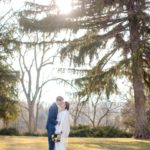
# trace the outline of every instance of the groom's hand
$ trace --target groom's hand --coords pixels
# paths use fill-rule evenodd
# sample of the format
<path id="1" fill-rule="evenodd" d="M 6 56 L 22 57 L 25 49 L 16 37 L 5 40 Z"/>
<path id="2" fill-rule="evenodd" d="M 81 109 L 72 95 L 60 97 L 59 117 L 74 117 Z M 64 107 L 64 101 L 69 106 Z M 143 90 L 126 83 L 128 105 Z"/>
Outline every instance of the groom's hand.
<path id="1" fill-rule="evenodd" d="M 57 124 L 60 125 L 60 121 L 58 121 Z"/>

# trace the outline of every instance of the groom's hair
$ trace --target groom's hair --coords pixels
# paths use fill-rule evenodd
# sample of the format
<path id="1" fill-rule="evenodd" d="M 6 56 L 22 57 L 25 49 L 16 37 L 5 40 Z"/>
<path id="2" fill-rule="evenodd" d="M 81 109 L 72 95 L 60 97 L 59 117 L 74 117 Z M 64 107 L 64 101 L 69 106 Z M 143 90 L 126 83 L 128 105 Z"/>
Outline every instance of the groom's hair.
<path id="1" fill-rule="evenodd" d="M 69 102 L 65 101 L 65 107 L 66 105 L 65 109 L 68 110 L 69 110 L 70 105 Z"/>
<path id="2" fill-rule="evenodd" d="M 63 101 L 65 99 L 61 96 L 57 96 L 56 99 L 56 101 Z"/>

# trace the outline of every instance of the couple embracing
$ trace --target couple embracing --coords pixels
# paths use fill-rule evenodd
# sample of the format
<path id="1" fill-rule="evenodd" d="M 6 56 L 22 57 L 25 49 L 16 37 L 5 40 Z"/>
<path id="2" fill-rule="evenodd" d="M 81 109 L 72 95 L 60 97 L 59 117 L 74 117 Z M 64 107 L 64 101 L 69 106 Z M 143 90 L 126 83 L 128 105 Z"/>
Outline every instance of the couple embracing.
<path id="1" fill-rule="evenodd" d="M 46 127 L 48 132 L 49 150 L 66 150 L 65 139 L 66 138 L 69 136 L 70 129 L 69 114 L 69 103 L 63 100 L 65 99 L 61 96 L 57 96 L 55 104 L 54 102 L 49 109 L 48 117 Z"/>

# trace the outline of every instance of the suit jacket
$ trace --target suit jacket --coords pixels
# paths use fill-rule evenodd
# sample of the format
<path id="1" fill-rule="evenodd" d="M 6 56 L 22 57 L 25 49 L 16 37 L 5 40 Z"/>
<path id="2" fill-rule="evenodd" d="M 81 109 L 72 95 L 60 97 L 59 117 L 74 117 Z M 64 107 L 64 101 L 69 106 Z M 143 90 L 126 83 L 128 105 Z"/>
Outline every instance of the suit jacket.
<path id="1" fill-rule="evenodd" d="M 56 104 L 57 103 L 53 103 L 49 109 L 48 117 L 47 121 L 46 128 L 48 131 L 48 137 L 51 137 L 52 133 L 53 135 L 55 131 L 55 126 L 57 123 L 58 108 Z"/>

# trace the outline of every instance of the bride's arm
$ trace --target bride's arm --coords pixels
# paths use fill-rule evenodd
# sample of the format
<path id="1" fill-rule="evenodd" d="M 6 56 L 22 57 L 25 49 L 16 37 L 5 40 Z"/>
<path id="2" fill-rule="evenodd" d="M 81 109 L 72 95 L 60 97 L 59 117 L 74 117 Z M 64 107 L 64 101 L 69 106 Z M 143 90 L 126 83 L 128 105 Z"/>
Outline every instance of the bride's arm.
<path id="1" fill-rule="evenodd" d="M 65 113 L 64 112 L 60 112 L 62 113 L 60 122 L 59 127 L 59 132 L 61 133 L 62 132 L 65 120 Z"/>
<path id="2" fill-rule="evenodd" d="M 69 113 L 67 110 L 64 115 L 62 127 L 62 136 L 64 137 L 68 137 L 69 136 L 70 128 L 70 124 Z"/>
<path id="3" fill-rule="evenodd" d="M 61 116 L 60 125 L 56 126 L 59 127 L 57 129 L 57 133 L 60 133 L 62 137 L 68 137 L 70 130 L 70 124 L 69 113 L 70 112 L 66 111 L 61 113 L 63 113 Z"/>

